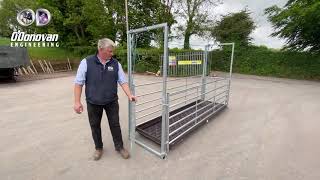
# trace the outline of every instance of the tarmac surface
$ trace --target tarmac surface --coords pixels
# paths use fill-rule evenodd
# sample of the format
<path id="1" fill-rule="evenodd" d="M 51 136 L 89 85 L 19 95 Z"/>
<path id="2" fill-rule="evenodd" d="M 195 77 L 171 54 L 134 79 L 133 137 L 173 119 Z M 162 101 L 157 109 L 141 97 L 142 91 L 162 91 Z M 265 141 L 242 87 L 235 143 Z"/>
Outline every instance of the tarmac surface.
<path id="1" fill-rule="evenodd" d="M 174 180 L 178 179 L 189 180 L 213 179 L 220 180 L 320 180 L 320 160 L 319 156 L 320 148 L 320 88 L 320 82 L 292 80 L 241 75 L 235 74 L 232 81 L 230 103 L 227 109 L 216 118 L 197 130 L 170 152 L 167 159 L 163 160 L 137 146 L 135 152 L 129 160 L 124 160 L 114 150 L 112 140 L 105 113 L 103 117 L 102 128 L 104 147 L 103 157 L 98 161 L 93 161 L 91 157 L 94 150 L 93 142 L 89 125 L 84 97 L 82 102 L 85 107 L 85 111 L 79 115 L 73 112 L 73 84 L 74 74 L 68 76 L 51 79 L 0 84 L 0 180 L 38 180 L 54 179 L 58 180 L 119 179 L 166 179 Z M 128 136 L 128 110 L 127 99 L 119 87 L 120 118 L 125 146 L 129 147 Z M 150 76 L 139 76 L 140 82 L 152 82 L 158 78 Z"/>

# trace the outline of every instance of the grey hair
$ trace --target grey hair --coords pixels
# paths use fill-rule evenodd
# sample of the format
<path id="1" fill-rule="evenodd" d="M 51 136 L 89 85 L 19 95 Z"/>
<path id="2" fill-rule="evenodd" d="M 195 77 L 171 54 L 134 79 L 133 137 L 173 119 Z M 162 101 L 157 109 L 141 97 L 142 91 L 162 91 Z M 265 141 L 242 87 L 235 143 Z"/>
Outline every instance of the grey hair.
<path id="1" fill-rule="evenodd" d="M 115 44 L 111 39 L 105 38 L 101 39 L 99 39 L 98 42 L 98 49 L 103 48 L 114 48 L 115 46 Z"/>

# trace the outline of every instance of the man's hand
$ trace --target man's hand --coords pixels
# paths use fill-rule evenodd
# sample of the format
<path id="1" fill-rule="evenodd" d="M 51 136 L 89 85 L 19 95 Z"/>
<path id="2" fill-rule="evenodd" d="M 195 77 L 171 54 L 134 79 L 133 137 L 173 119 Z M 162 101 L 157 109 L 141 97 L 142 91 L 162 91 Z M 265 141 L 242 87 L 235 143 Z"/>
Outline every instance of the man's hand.
<path id="1" fill-rule="evenodd" d="M 129 101 L 134 102 L 138 101 L 137 100 L 137 97 L 132 95 L 129 88 L 128 83 L 125 83 L 121 84 L 121 86 L 123 90 L 127 96 L 129 100 Z"/>
<path id="2" fill-rule="evenodd" d="M 79 114 L 81 114 L 83 111 L 83 104 L 82 106 L 81 102 L 77 102 L 79 103 L 75 103 L 74 107 L 74 111 Z"/>
<path id="3" fill-rule="evenodd" d="M 81 97 L 82 89 L 82 85 L 75 84 L 74 89 L 74 95 L 75 99 L 74 103 L 75 101 L 74 107 L 74 111 L 79 114 L 83 112 L 83 105 L 81 103 Z"/>
<path id="4" fill-rule="evenodd" d="M 137 97 L 135 96 L 130 95 L 128 98 L 129 98 L 129 101 L 136 102 L 137 101 Z"/>

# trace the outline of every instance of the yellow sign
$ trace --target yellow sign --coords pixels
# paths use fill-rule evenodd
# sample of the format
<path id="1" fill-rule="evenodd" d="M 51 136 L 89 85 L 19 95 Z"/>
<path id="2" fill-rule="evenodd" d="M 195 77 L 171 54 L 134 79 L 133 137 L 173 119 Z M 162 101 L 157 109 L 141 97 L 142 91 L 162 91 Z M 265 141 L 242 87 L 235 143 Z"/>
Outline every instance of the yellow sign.
<path id="1" fill-rule="evenodd" d="M 179 60 L 178 63 L 178 65 L 198 65 L 202 64 L 202 60 Z"/>

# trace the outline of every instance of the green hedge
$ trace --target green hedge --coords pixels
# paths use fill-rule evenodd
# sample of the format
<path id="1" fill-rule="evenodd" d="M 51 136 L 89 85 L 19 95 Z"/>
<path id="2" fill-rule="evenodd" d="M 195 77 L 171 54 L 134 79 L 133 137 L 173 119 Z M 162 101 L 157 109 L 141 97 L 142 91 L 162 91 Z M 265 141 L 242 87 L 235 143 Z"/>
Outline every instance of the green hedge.
<path id="1" fill-rule="evenodd" d="M 236 47 L 235 50 L 233 72 L 244 74 L 249 74 L 253 75 L 278 77 L 298 79 L 320 80 L 320 54 L 313 54 L 305 52 L 295 52 L 275 50 L 262 46 L 249 46 L 247 47 Z M 142 72 L 149 71 L 156 72 L 159 70 L 160 62 L 160 57 L 164 51 L 154 48 L 148 49 L 137 49 L 135 66 L 134 69 L 137 72 Z M 228 71 L 229 67 L 231 51 L 231 47 L 226 47 L 222 50 L 216 50 L 209 53 L 210 69 L 220 71 Z M 75 54 L 84 57 L 95 52 L 97 49 L 90 47 L 79 47 L 71 49 Z M 118 48 L 115 54 L 125 69 L 127 69 L 127 52 L 125 48 Z M 175 53 L 190 52 L 190 50 L 170 49 L 170 53 Z"/>
<path id="2" fill-rule="evenodd" d="M 235 57 L 234 61 L 233 72 L 256 75 L 264 76 L 268 76 L 288 78 L 299 79 L 320 80 L 320 55 L 303 52 L 276 51 L 264 47 L 249 46 L 251 47 L 245 47 L 235 49 Z M 226 71 L 229 67 L 229 61 L 230 49 L 226 49 L 222 51 L 216 51 L 211 54 L 216 60 L 212 65 L 215 70 Z"/>

